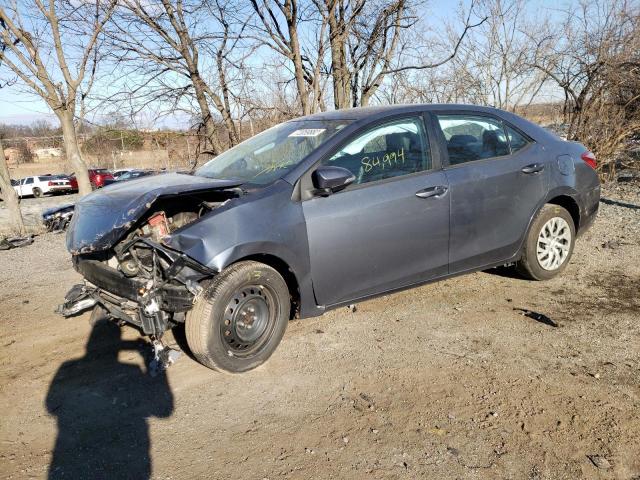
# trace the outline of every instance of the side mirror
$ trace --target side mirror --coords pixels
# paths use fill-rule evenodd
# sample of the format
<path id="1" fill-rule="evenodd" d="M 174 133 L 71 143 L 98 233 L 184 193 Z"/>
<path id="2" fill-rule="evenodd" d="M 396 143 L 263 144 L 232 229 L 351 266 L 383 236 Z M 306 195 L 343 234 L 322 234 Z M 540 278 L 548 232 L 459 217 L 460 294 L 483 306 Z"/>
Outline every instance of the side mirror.
<path id="1" fill-rule="evenodd" d="M 344 168 L 335 166 L 321 166 L 313 172 L 312 177 L 313 184 L 319 194 L 330 194 L 338 191 L 346 187 L 350 184 L 355 181 L 355 175 L 350 171 Z"/>

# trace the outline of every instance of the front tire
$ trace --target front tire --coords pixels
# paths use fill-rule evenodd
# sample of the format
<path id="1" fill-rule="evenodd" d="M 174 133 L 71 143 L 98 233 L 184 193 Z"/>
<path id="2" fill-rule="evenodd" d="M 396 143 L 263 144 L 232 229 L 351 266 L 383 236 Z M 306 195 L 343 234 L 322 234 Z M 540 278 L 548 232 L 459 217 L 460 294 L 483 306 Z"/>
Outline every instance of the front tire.
<path id="1" fill-rule="evenodd" d="M 202 296 L 198 298 L 193 308 L 187 315 L 185 329 L 187 342 L 192 352 L 198 361 L 207 367 L 232 373 L 239 373 L 253 369 L 265 362 L 273 353 L 283 337 L 289 320 L 291 307 L 289 290 L 286 283 L 280 274 L 270 266 L 254 261 L 241 261 L 223 271 L 208 283 Z"/>
<path id="2" fill-rule="evenodd" d="M 43 193 L 41 189 L 36 187 L 35 189 L 34 187 L 32 192 L 34 197 L 37 198 L 41 198 L 43 195 Z"/>
<path id="3" fill-rule="evenodd" d="M 517 271 L 526 278 L 534 280 L 548 280 L 558 275 L 564 271 L 568 264 L 573 252 L 575 241 L 575 227 L 573 219 L 569 212 L 561 206 L 550 204 L 545 204 L 532 223 L 527 236 L 522 256 L 516 266 Z"/>

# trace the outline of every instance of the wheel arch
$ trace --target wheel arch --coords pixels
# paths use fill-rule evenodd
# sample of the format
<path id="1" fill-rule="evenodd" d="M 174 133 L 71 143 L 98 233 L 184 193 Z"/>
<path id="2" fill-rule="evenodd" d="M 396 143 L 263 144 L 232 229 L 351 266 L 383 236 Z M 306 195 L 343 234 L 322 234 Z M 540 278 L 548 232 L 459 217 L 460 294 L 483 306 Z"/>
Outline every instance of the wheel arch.
<path id="1" fill-rule="evenodd" d="M 286 261 L 276 255 L 265 253 L 247 255 L 233 261 L 232 265 L 242 261 L 253 261 L 265 264 L 273 268 L 282 276 L 286 283 L 292 300 L 291 305 L 291 313 L 290 318 L 294 318 L 299 310 L 300 308 L 300 288 L 298 280 L 294 271 Z"/>
<path id="2" fill-rule="evenodd" d="M 575 199 L 571 196 L 566 194 L 561 194 L 549 199 L 544 203 L 551 204 L 560 206 L 564 208 L 569 212 L 574 222 L 575 230 L 577 232 L 580 226 L 580 211 L 579 206 Z"/>
<path id="3" fill-rule="evenodd" d="M 567 187 L 550 190 L 547 195 L 536 207 L 531 214 L 526 228 L 521 238 L 519 247 L 512 259 L 518 259 L 522 252 L 528 234 L 535 219 L 546 204 L 552 204 L 560 206 L 566 209 L 570 214 L 574 222 L 575 229 L 577 233 L 580 223 L 580 211 L 579 206 L 574 197 L 578 194 L 576 191 Z"/>

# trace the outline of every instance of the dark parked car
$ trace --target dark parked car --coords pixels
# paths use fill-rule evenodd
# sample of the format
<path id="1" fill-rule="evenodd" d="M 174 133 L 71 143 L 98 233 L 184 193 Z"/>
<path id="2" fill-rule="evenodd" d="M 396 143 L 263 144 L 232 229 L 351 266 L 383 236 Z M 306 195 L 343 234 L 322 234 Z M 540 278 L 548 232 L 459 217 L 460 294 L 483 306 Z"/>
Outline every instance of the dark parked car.
<path id="1" fill-rule="evenodd" d="M 113 175 L 106 169 L 88 169 L 89 178 L 90 182 L 93 189 L 102 188 L 105 184 L 105 180 L 113 180 Z M 71 186 L 74 191 L 78 191 L 78 183 L 76 178 L 72 172 L 70 179 Z"/>
<path id="2" fill-rule="evenodd" d="M 129 170 L 118 175 L 117 178 L 105 179 L 103 183 L 104 186 L 110 185 L 114 183 L 123 182 L 147 176 L 157 174 L 157 172 L 150 170 Z"/>
<path id="3" fill-rule="evenodd" d="M 187 341 L 197 360 L 210 367 L 238 373 L 258 366 L 272 354 L 281 339 L 290 318 L 316 316 L 335 307 L 452 276 L 503 265 L 514 265 L 527 279 L 549 280 L 565 269 L 573 251 L 575 238 L 592 224 L 598 209 L 600 188 L 593 155 L 578 143 L 564 141 L 514 114 L 491 108 L 455 105 L 408 105 L 344 110 L 307 116 L 276 126 L 219 155 L 192 174 L 164 174 L 115 185 L 87 196 L 77 203 L 66 241 L 75 267 L 89 282 L 70 291 L 60 312 L 69 315 L 94 305 L 115 319 L 129 323 L 157 340 L 169 328 L 186 321 Z"/>

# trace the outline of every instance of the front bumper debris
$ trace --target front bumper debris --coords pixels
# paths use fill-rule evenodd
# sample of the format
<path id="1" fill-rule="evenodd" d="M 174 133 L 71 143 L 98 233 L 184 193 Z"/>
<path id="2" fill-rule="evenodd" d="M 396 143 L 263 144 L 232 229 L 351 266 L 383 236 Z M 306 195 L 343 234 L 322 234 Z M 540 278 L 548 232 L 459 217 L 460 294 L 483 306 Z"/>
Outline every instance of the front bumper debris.
<path id="1" fill-rule="evenodd" d="M 152 262 L 154 275 L 147 272 L 146 276 L 129 274 L 114 266 L 99 255 L 74 255 L 73 260 L 74 267 L 84 278 L 86 283 L 73 287 L 65 297 L 65 303 L 58 307 L 57 312 L 66 317 L 71 316 L 96 305 L 102 306 L 108 313 L 109 317 L 139 328 L 144 334 L 160 339 L 165 331 L 184 321 L 195 300 L 202 291 L 199 281 L 215 273 L 182 254 L 168 249 L 150 240 L 138 238 L 118 246 L 119 253 L 126 252 L 135 245 L 142 245 L 151 256 L 147 259 Z M 113 257 L 112 261 L 117 261 L 117 257 Z"/>
<path id="2" fill-rule="evenodd" d="M 65 302 L 56 308 L 55 312 L 65 317 L 70 317 L 95 306 L 97 302 L 97 298 L 95 296 L 96 289 L 88 288 L 83 284 L 78 284 L 73 286 L 65 296 Z"/>
<path id="3" fill-rule="evenodd" d="M 167 284 L 161 286 L 155 285 L 151 280 L 145 281 L 144 279 L 127 277 L 117 270 L 97 260 L 81 259 L 74 257 L 74 265 L 77 271 L 90 283 L 115 296 L 138 303 L 150 313 L 154 313 L 157 309 L 169 312 L 185 312 L 191 309 L 193 304 L 193 296 L 186 286 Z"/>

